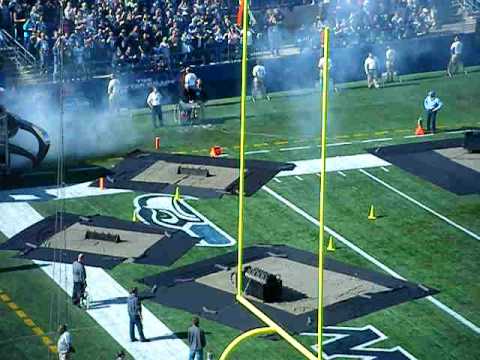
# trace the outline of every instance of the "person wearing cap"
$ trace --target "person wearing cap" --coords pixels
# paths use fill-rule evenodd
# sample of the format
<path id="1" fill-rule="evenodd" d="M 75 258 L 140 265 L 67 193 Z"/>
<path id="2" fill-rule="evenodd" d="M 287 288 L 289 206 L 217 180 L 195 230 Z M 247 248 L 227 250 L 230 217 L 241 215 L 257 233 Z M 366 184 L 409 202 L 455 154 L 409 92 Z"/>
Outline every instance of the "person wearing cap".
<path id="1" fill-rule="evenodd" d="M 73 262 L 72 267 L 73 287 L 72 300 L 73 304 L 79 307 L 81 300 L 84 296 L 86 287 L 87 286 L 86 281 L 86 273 L 84 263 L 83 265 L 84 259 L 84 255 L 79 253 L 77 260 Z"/>
<path id="2" fill-rule="evenodd" d="M 424 107 L 426 112 L 427 122 L 427 132 L 436 133 L 436 125 L 437 115 L 438 111 L 442 108 L 443 104 L 434 91 L 429 91 L 427 96 L 424 101 Z"/>
<path id="3" fill-rule="evenodd" d="M 129 296 L 127 300 L 127 306 L 129 318 L 129 330 L 130 340 L 133 342 L 138 341 L 135 337 L 135 326 L 137 329 L 141 342 L 148 342 L 149 340 L 145 338 L 143 331 L 142 318 L 142 309 L 141 302 L 140 298 L 138 294 L 138 289 L 135 287 L 130 290 Z"/>

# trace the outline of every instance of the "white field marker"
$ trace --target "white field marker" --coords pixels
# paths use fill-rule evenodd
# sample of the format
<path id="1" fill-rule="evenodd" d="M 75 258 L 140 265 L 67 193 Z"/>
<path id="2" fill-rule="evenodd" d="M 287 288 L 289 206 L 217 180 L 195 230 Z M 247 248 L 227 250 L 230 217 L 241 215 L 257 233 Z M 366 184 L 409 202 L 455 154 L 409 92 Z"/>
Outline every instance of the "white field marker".
<path id="1" fill-rule="evenodd" d="M 325 231 L 341 242 L 352 250 L 372 263 L 387 273 L 394 277 L 402 280 L 406 280 L 405 278 L 360 248 L 332 229 L 325 225 Z M 425 297 L 428 300 L 440 309 L 451 316 L 464 325 L 469 328 L 477 334 L 480 335 L 480 328 L 472 322 L 438 300 L 431 296 Z M 319 221 L 309 214 L 292 203 L 288 200 L 266 186 L 264 185 L 262 189 L 313 224 L 318 227 L 320 226 Z"/>
<path id="2" fill-rule="evenodd" d="M 274 176 L 273 180 L 278 183 L 282 183 L 283 182 L 279 179 L 275 177 Z"/>
<path id="3" fill-rule="evenodd" d="M 301 177 L 297 175 L 298 176 L 294 176 L 297 180 L 302 181 L 304 181 L 302 177 L 301 179 Z"/>
<path id="4" fill-rule="evenodd" d="M 338 171 L 337 173 L 343 177 L 344 177 L 348 176 L 342 171 Z"/>
<path id="5" fill-rule="evenodd" d="M 472 231 L 456 223 L 445 216 L 439 213 L 427 206 L 404 193 L 385 182 L 377 177 L 362 169 L 358 170 L 375 181 L 389 189 L 404 198 L 420 207 L 430 213 L 454 227 L 477 240 L 480 240 L 480 236 Z"/>
<path id="6" fill-rule="evenodd" d="M 300 146 L 298 147 L 281 148 L 280 147 L 279 151 L 287 151 L 304 150 L 309 149 L 312 147 L 310 146 Z"/>
<path id="7" fill-rule="evenodd" d="M 383 171 L 388 173 L 390 171 L 385 167 L 381 167 L 381 168 Z"/>

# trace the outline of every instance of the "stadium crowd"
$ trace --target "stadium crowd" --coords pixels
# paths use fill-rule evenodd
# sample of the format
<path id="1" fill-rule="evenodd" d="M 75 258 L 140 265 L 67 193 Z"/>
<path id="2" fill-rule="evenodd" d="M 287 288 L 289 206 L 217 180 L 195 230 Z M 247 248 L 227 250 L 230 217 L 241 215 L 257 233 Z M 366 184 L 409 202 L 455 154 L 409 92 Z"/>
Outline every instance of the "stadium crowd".
<path id="1" fill-rule="evenodd" d="M 180 64 L 207 63 L 238 58 L 240 51 L 242 31 L 234 19 L 239 3 L 233 0 L 87 0 L 83 1 L 31 0 L 0 0 L 0 26 L 15 37 L 28 50 L 38 58 L 41 69 L 46 72 L 53 68 L 54 78 L 58 73 L 62 52 L 65 69 L 70 75 L 87 76 L 101 61 L 105 66 L 105 60 L 118 71 L 145 67 L 156 70 L 164 70 Z M 375 42 L 423 35 L 436 25 L 436 11 L 430 0 L 333 0 L 294 1 L 276 1 L 276 5 L 297 4 L 301 2 L 320 6 L 320 14 L 311 25 L 303 25 L 294 32 L 294 39 L 301 48 L 319 46 L 321 29 L 327 24 L 334 28 L 336 46 L 352 46 L 361 42 Z M 273 8 L 270 0 L 253 0 L 252 8 L 268 7 L 265 11 L 252 13 L 251 26 L 247 36 L 249 46 L 254 46 L 256 50 L 267 50 L 278 56 L 284 35 L 283 22 L 289 12 L 280 8 Z"/>

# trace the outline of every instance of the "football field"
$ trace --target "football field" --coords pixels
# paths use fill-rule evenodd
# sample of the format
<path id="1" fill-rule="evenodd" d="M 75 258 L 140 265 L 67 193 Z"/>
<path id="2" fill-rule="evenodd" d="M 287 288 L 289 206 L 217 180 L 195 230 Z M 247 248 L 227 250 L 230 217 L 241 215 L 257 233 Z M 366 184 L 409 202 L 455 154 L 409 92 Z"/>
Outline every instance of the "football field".
<path id="1" fill-rule="evenodd" d="M 435 73 L 404 77 L 403 82 L 368 91 L 363 83 L 343 84 L 339 93 L 332 94 L 327 135 L 327 155 L 331 160 L 331 171 L 327 172 L 326 213 L 327 238 L 331 236 L 336 249 L 325 253 L 327 257 L 423 285 L 439 291 L 435 295 L 394 306 L 325 329 L 325 359 L 460 359 L 472 360 L 480 358 L 480 286 L 478 282 L 480 247 L 480 194 L 457 195 L 390 164 L 380 165 L 364 160 L 378 157 L 368 154 L 367 150 L 392 145 L 463 137 L 464 129 L 480 127 L 480 73 L 473 70 L 468 75 L 449 80 L 441 74 Z M 82 310 L 72 307 L 66 294 L 34 262 L 15 258 L 15 252 L 0 250 L 0 359 L 47 359 L 56 356 L 50 347 L 57 339 L 54 329 L 59 322 L 70 324 L 78 359 L 112 359 L 121 346 L 108 331 Z M 245 246 L 260 244 L 281 244 L 315 253 L 318 246 L 319 171 L 307 166 L 304 172 L 280 174 L 246 201 Z M 272 100 L 248 103 L 246 159 L 298 162 L 320 159 L 320 93 L 317 89 L 272 94 Z M 125 140 L 125 152 L 134 148 L 153 151 L 153 137 L 160 136 L 162 151 L 207 156 L 210 146 L 221 145 L 227 157 L 237 158 L 239 137 L 239 99 L 234 98 L 213 101 L 205 108 L 210 124 L 183 128 L 168 118 L 166 127 L 152 131 L 150 116 L 146 110 L 121 113 L 119 121 L 132 121 L 138 130 L 134 140 Z M 120 194 L 47 201 L 32 201 L 27 204 L 44 217 L 54 214 L 61 207 L 67 212 L 88 215 L 101 214 L 131 221 L 135 200 L 141 193 L 129 192 Z M 133 286 L 145 289 L 138 279 L 229 252 L 236 248 L 194 247 L 171 267 L 124 263 L 106 272 L 126 289 Z M 227 195 L 219 199 L 186 200 L 195 210 L 232 237 L 236 239 L 238 204 L 237 196 Z M 281 340 L 258 338 L 244 343 L 233 355 L 233 359 L 301 359 L 300 355 Z M 423 98 L 429 89 L 434 89 L 445 104 L 439 117 L 439 134 L 420 138 L 413 136 L 417 119 L 422 113 Z M 184 339 L 192 314 L 147 300 L 143 304 L 179 337 Z M 200 319 L 207 334 L 208 349 L 217 358 L 239 331 L 212 321 Z M 109 158 L 87 160 L 76 166 L 109 166 L 119 161 L 118 154 Z M 307 333 L 295 335 L 306 346 L 313 346 L 317 339 Z M 376 211 L 376 221 L 366 218 L 372 205 Z M 2 234 L 0 239 L 5 242 L 8 234 Z"/>

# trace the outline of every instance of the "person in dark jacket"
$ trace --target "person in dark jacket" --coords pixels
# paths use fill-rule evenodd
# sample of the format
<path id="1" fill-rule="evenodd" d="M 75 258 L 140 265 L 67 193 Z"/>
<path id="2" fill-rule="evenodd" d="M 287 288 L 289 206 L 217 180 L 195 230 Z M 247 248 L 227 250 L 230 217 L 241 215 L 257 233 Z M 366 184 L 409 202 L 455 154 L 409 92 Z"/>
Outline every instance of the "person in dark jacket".
<path id="1" fill-rule="evenodd" d="M 188 330 L 188 342 L 190 350 L 189 353 L 189 360 L 202 360 L 204 359 L 203 355 L 203 351 L 206 345 L 206 340 L 204 331 L 199 327 L 199 318 L 195 316 L 192 320 L 192 326 Z"/>
<path id="2" fill-rule="evenodd" d="M 79 307 L 81 300 L 84 296 L 86 287 L 87 286 L 86 281 L 86 273 L 84 263 L 83 265 L 84 259 L 84 254 L 79 254 L 77 259 L 72 265 L 73 285 L 73 289 L 72 300 L 73 304 Z"/>
<path id="3" fill-rule="evenodd" d="M 140 337 L 140 342 L 148 342 L 149 340 L 145 338 L 143 333 L 142 316 L 142 311 L 141 302 L 140 298 L 138 294 L 138 289 L 135 287 L 131 289 L 130 294 L 127 301 L 128 307 L 128 313 L 130 321 L 129 324 L 129 328 L 130 340 L 133 342 L 138 340 L 135 337 L 135 327 L 136 327 Z"/>

